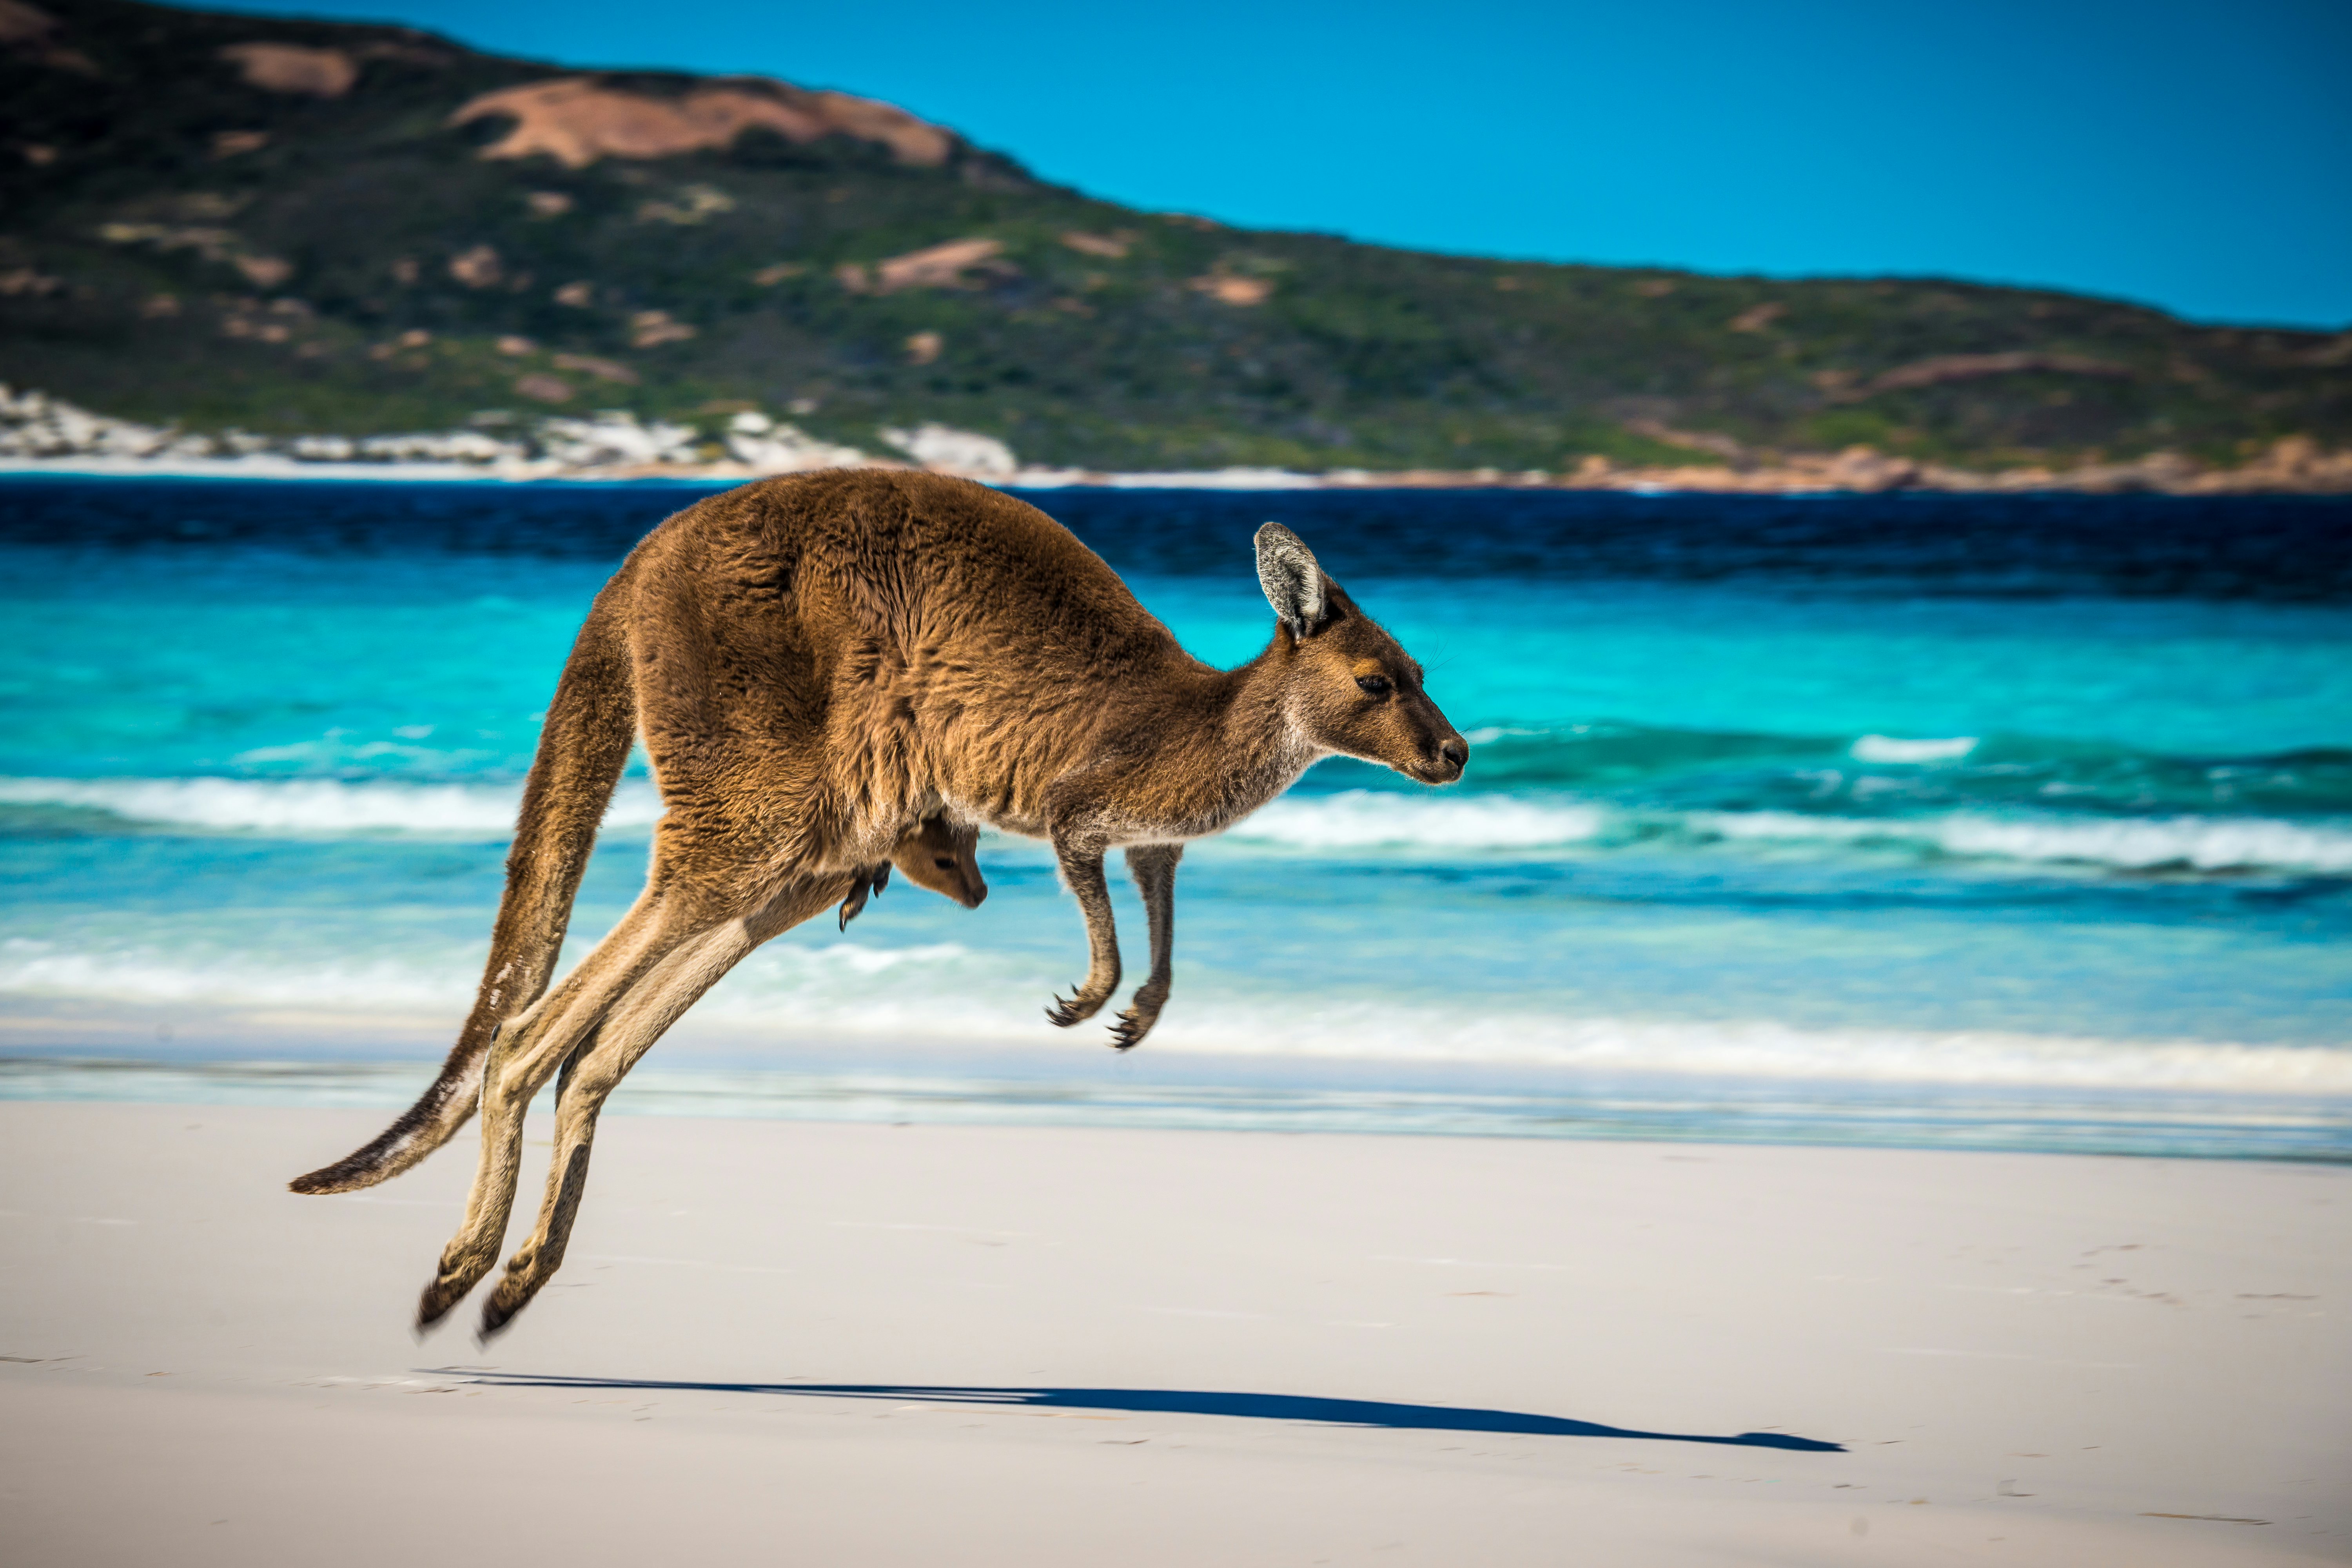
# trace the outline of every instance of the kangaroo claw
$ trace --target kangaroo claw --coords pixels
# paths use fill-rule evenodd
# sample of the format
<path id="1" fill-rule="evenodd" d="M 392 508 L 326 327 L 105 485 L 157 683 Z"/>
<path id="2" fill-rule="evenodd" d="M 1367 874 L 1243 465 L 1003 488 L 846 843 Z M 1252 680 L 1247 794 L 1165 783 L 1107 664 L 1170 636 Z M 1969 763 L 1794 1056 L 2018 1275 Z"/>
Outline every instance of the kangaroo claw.
<path id="1" fill-rule="evenodd" d="M 503 1303 L 495 1293 L 485 1304 L 476 1335 L 476 1343 L 485 1345 L 503 1331 L 528 1302 L 528 1299 L 509 1305 Z"/>
<path id="2" fill-rule="evenodd" d="M 425 1288 L 419 1298 L 414 1328 L 420 1338 L 428 1331 L 437 1326 L 467 1292 L 460 1289 L 453 1289 L 445 1282 L 437 1279 Z"/>
<path id="3" fill-rule="evenodd" d="M 878 896 L 888 884 L 892 866 L 887 861 L 877 867 L 861 871 L 839 909 L 838 929 L 845 931 L 846 925 L 862 911 L 870 896 Z"/>
<path id="4" fill-rule="evenodd" d="M 1076 994 L 1067 998 L 1055 994 L 1055 1005 L 1045 1010 L 1045 1016 L 1057 1026 L 1069 1027 L 1092 1016 L 1100 1010 L 1104 998 L 1088 999 L 1081 987 Z"/>
<path id="5" fill-rule="evenodd" d="M 1149 1006 L 1139 1005 L 1121 1014 L 1109 1030 L 1113 1048 L 1122 1052 L 1131 1049 L 1142 1041 L 1155 1025 L 1160 1015 L 1160 1008 L 1156 1004 Z"/>

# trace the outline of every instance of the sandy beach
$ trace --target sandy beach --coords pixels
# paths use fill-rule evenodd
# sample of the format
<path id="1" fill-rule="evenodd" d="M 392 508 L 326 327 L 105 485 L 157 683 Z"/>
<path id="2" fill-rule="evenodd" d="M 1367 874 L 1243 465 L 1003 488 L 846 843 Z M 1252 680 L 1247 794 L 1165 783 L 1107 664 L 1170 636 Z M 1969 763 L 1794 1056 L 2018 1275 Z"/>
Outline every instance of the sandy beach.
<path id="1" fill-rule="evenodd" d="M 457 1215 L 471 1151 L 454 1147 L 400 1182 L 344 1199 L 294 1198 L 281 1182 L 374 1131 L 377 1112 L 22 1103 L 0 1105 L 2 1556 L 16 1564 L 475 1562 L 543 1552 L 577 1564 L 685 1560 L 1230 1563 L 2329 1563 L 2352 1560 L 2352 1343 L 2333 1317 L 2352 1287 L 2352 1173 L 2338 1166 L 1810 1148 L 611 1119 L 567 1269 L 507 1335 L 478 1346 L 468 1309 L 422 1345 L 407 1332 L 407 1308 Z"/>

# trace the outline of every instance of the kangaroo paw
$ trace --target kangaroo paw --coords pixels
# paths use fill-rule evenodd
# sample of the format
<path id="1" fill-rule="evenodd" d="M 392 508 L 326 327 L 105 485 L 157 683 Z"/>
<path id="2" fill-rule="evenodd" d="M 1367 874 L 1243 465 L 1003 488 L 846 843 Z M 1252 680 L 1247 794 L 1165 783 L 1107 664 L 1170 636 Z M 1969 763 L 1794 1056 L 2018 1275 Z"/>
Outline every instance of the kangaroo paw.
<path id="1" fill-rule="evenodd" d="M 1155 1025 L 1160 1012 L 1160 1002 L 1139 997 L 1134 1005 L 1119 1016 L 1109 1030 L 1113 1048 L 1124 1053 L 1140 1043 Z"/>
<path id="2" fill-rule="evenodd" d="M 521 1277 L 510 1274 L 505 1278 L 485 1303 L 477 1334 L 478 1342 L 486 1343 L 502 1331 L 535 1298 L 538 1281 L 522 1282 Z"/>
<path id="3" fill-rule="evenodd" d="M 1068 1027 L 1095 1016 L 1108 999 L 1107 995 L 1089 996 L 1081 986 L 1073 996 L 1066 999 L 1056 994 L 1054 1005 L 1045 1010 L 1046 1017 L 1057 1026 Z"/>
<path id="4" fill-rule="evenodd" d="M 472 1281 L 439 1277 L 425 1288 L 418 1301 L 415 1327 L 419 1335 L 436 1326 L 470 1289 Z"/>
<path id="5" fill-rule="evenodd" d="M 478 1253 L 456 1242 L 444 1253 L 434 1277 L 420 1294 L 415 1325 L 419 1334 L 436 1325 L 478 1285 L 496 1261 L 495 1253 Z"/>

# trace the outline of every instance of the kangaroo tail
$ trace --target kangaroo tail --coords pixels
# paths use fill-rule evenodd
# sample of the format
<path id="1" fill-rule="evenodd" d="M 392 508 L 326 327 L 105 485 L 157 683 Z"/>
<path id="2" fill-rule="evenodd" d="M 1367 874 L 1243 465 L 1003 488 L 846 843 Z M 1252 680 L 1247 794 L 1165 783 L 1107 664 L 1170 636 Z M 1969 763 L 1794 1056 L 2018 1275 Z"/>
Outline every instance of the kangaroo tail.
<path id="1" fill-rule="evenodd" d="M 548 988 L 596 832 L 635 739 L 636 713 L 628 652 L 618 625 L 616 583 L 599 599 L 576 641 L 550 707 L 524 792 L 488 959 L 476 1002 L 437 1078 L 418 1100 L 372 1142 L 340 1161 L 294 1179 L 289 1185 L 296 1194 L 328 1194 L 368 1187 L 403 1173 L 449 1140 L 476 1112 L 488 1053 L 501 1024 L 536 1001 Z"/>

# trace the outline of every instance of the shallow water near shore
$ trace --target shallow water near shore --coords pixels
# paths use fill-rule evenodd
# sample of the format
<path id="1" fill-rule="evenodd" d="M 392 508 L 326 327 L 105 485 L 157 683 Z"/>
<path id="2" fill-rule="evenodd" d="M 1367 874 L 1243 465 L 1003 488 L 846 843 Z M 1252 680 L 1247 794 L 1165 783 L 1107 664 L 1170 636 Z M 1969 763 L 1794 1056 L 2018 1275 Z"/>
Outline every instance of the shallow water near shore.
<path id="1" fill-rule="evenodd" d="M 1230 666 L 1265 638 L 1246 539 L 1265 517 L 1286 521 L 1427 667 L 1431 692 L 1475 745 L 1465 784 L 1440 792 L 1338 761 L 1183 864 L 1175 1001 L 1139 1058 L 1103 1050 L 1097 1024 L 1054 1032 L 1040 1010 L 1084 965 L 1080 922 L 1039 844 L 984 841 L 991 900 L 973 913 L 898 884 L 845 933 L 814 921 L 753 955 L 630 1081 L 639 1109 L 667 1111 L 1901 1142 L 2352 1158 L 2352 502 L 2312 499 L 1636 497 L 1442 492 L 1244 495 L 1061 491 L 1034 498 L 1105 555 L 1199 657 Z M 586 602 L 633 540 L 697 492 L 676 488 L 42 480 L 0 480 L 0 587 L 16 636 L 0 653 L 0 1013 L 11 1058 L 0 1094 L 404 1100 L 471 995 L 536 721 Z M 657 802 L 636 772 L 616 797 L 575 919 L 575 957 L 634 895 Z M 1123 935 L 1139 956 L 1141 912 L 1121 889 Z"/>

